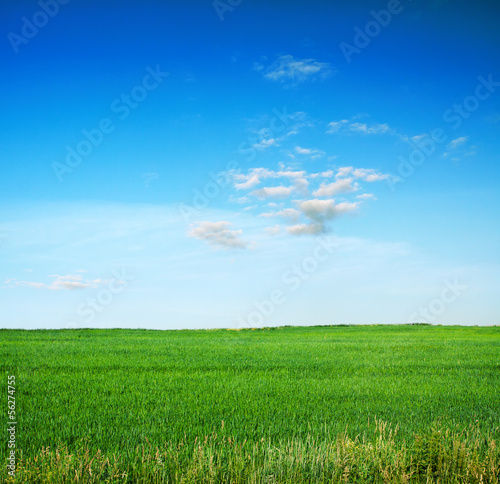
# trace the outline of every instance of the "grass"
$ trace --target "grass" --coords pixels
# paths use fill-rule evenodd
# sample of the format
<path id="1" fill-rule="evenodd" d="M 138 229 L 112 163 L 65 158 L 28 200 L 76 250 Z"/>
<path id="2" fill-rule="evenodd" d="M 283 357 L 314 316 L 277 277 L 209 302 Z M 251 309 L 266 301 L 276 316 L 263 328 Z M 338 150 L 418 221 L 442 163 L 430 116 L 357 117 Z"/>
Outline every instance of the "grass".
<path id="1" fill-rule="evenodd" d="M 258 330 L 167 331 L 125 330 L 0 331 L 0 350 L 3 374 L 2 391 L 7 395 L 7 375 L 16 375 L 17 447 L 17 482 L 343 482 L 454 482 L 498 482 L 499 454 L 496 444 L 500 435 L 500 327 L 408 326 L 287 327 Z M 5 465 L 0 477 L 7 478 Z"/>

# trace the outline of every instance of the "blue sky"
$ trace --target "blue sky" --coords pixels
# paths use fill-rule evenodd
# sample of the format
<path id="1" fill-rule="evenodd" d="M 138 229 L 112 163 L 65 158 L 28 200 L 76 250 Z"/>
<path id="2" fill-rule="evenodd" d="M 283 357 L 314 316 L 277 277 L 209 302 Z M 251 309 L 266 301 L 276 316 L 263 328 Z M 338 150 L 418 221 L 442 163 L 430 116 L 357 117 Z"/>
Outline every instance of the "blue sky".
<path id="1" fill-rule="evenodd" d="M 500 135 L 499 5 L 487 1 L 271 2 L 240 0 L 170 2 L 44 0 L 1 3 L 1 53 L 3 64 L 0 133 L 0 295 L 2 328 L 139 327 L 161 329 L 295 325 L 429 322 L 436 324 L 499 324 L 500 244 Z"/>

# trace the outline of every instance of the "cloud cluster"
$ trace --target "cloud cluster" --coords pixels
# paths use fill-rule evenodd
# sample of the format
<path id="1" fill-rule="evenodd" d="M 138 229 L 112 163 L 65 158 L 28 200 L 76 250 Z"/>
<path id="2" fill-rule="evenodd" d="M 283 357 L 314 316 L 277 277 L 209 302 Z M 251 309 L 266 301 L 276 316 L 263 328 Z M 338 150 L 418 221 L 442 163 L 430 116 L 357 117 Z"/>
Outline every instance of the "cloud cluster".
<path id="1" fill-rule="evenodd" d="M 335 218 L 357 210 L 364 202 L 377 197 L 363 191 L 363 185 L 390 179 L 392 175 L 369 168 L 344 166 L 311 172 L 303 168 L 303 161 L 311 162 L 324 157 L 329 164 L 337 157 L 326 155 L 325 151 L 302 144 L 290 143 L 290 137 L 297 134 L 305 127 L 315 127 L 317 122 L 311 120 L 305 112 L 287 113 L 284 107 L 282 113 L 274 112 L 275 117 L 265 116 L 252 120 L 249 129 L 251 134 L 246 141 L 239 146 L 240 153 L 252 155 L 247 160 L 252 161 L 258 151 L 273 149 L 289 158 L 288 164 L 280 162 L 277 169 L 260 166 L 246 170 L 236 169 L 228 171 L 234 192 L 229 194 L 229 202 L 239 203 L 241 212 L 252 213 L 268 221 L 280 220 L 282 225 L 265 226 L 265 231 L 271 235 L 286 233 L 293 235 L 313 235 L 327 232 L 331 221 Z M 332 74 L 331 67 L 327 64 L 318 62 L 312 59 L 297 60 L 290 56 L 282 56 L 269 66 L 260 64 L 255 67 L 268 79 L 283 82 L 301 82 Z M 209 222 L 203 221 L 190 230 L 188 235 L 205 241 L 212 245 L 228 248 L 245 248 L 249 245 L 240 239 L 241 230 L 229 230 L 230 222 Z M 326 130 L 327 134 L 391 135 L 410 143 L 410 138 L 401 135 L 387 124 L 359 121 L 369 115 L 360 114 L 351 118 L 328 122 Z M 322 132 L 326 129 L 323 123 Z"/>
<path id="2" fill-rule="evenodd" d="M 239 199 L 252 203 L 251 210 L 262 209 L 260 216 L 266 219 L 281 219 L 285 225 L 285 231 L 292 235 L 313 235 L 327 232 L 329 221 L 344 214 L 356 211 L 362 202 L 375 197 L 369 193 L 359 193 L 362 190 L 362 182 L 371 183 L 387 179 L 391 176 L 371 169 L 348 166 L 340 167 L 335 170 L 327 170 L 322 172 L 308 173 L 304 170 L 292 170 L 280 163 L 280 170 L 274 170 L 262 167 L 249 169 L 245 174 L 238 171 L 232 171 L 234 188 L 239 191 L 248 190 L 247 194 Z M 346 196 L 355 192 L 359 192 L 353 202 L 344 198 L 334 199 L 334 196 Z M 265 230 L 270 234 L 277 234 L 281 232 L 281 226 L 273 226 Z M 266 203 L 265 207 L 258 205 Z"/>
<path id="3" fill-rule="evenodd" d="M 230 230 L 229 228 L 232 224 L 226 221 L 213 222 L 207 221 L 197 223 L 188 233 L 188 236 L 203 240 L 214 246 L 229 249 L 242 249 L 247 248 L 248 244 L 239 238 L 242 233 L 242 230 Z"/>
<path id="4" fill-rule="evenodd" d="M 261 221 L 281 224 L 264 227 L 266 234 L 314 235 L 327 232 L 333 219 L 358 210 L 363 204 L 376 199 L 375 195 L 365 190 L 368 184 L 398 179 L 395 175 L 368 168 L 349 166 L 331 167 L 337 156 L 328 156 L 325 151 L 310 146 L 301 129 L 306 128 L 319 128 L 320 123 L 301 111 L 288 114 L 285 106 L 281 111 L 273 110 L 274 116 L 266 115 L 250 121 L 250 137 L 238 147 L 241 154 L 249 154 L 248 161 L 253 161 L 259 152 L 267 150 L 277 156 L 286 156 L 287 163 L 280 162 L 277 169 L 261 166 L 246 170 L 236 169 L 227 172 L 233 191 L 229 195 L 229 202 L 236 202 L 241 206 L 238 211 L 257 215 Z M 347 118 L 321 123 L 320 131 L 323 135 L 354 136 L 384 136 L 405 143 L 413 150 L 427 140 L 428 134 L 410 136 L 387 124 L 371 121 L 368 114 L 361 113 Z M 283 83 L 295 83 L 327 77 L 333 73 L 331 65 L 311 59 L 300 60 L 285 54 L 269 65 L 259 64 L 254 67 L 267 79 Z M 241 230 L 229 230 L 229 222 L 202 222 L 190 231 L 189 235 L 221 247 L 230 248 L 245 248 L 249 245 L 240 239 Z M 455 162 L 457 154 L 470 155 L 475 154 L 475 146 L 469 146 L 467 137 L 463 136 L 450 141 L 443 156 L 453 156 Z M 321 164 L 322 170 L 312 171 L 308 167 L 317 165 Z M 301 134 L 302 138 L 298 141 L 290 137 Z"/>

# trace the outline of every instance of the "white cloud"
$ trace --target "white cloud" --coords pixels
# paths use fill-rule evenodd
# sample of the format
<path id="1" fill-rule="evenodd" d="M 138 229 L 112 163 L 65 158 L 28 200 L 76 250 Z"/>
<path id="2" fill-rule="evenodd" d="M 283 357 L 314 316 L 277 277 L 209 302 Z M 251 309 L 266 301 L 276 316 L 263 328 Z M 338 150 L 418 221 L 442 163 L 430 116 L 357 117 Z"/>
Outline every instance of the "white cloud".
<path id="1" fill-rule="evenodd" d="M 307 155 L 311 154 L 311 150 L 310 149 L 306 149 L 299 146 L 296 146 L 295 149 L 296 152 L 300 154 L 304 154 Z"/>
<path id="2" fill-rule="evenodd" d="M 247 248 L 247 243 L 238 237 L 242 234 L 242 230 L 228 230 L 232 223 L 224 221 L 215 222 L 206 221 L 196 224 L 198 225 L 188 232 L 188 236 L 200 239 L 205 241 L 212 245 L 225 248 Z"/>
<path id="3" fill-rule="evenodd" d="M 335 174 L 336 179 L 348 176 L 365 180 L 370 182 L 383 180 L 389 177 L 389 175 L 379 173 L 372 169 L 368 169 L 348 167 L 342 167 L 338 169 L 336 175 L 333 169 L 318 173 L 308 173 L 304 170 L 285 169 L 284 166 L 280 171 L 275 171 L 260 167 L 251 169 L 246 175 L 238 172 L 233 172 L 234 187 L 238 190 L 248 190 L 259 184 L 264 180 L 285 178 L 293 182 L 294 188 L 298 191 L 306 192 L 309 185 L 309 180 L 313 180 L 320 177 L 325 178 L 330 178 Z M 276 193 L 284 195 L 283 187 L 271 187 L 253 192 L 252 194 L 260 196 L 264 196 L 272 194 L 273 190 L 277 189 Z M 339 181 L 338 186 L 346 185 L 348 183 Z M 287 187 L 286 192 L 291 193 L 292 187 Z M 344 190 L 347 191 L 355 191 L 353 190 Z"/>
<path id="4" fill-rule="evenodd" d="M 325 152 L 321 150 L 315 149 L 311 149 L 303 148 L 299 146 L 295 146 L 295 151 L 297 154 L 309 156 L 313 159 L 316 159 L 322 156 L 324 156 Z"/>
<path id="5" fill-rule="evenodd" d="M 235 188 L 239 190 L 244 189 L 248 189 L 253 187 L 261 182 L 259 176 L 256 174 L 252 174 L 246 181 L 241 183 L 235 184 Z"/>
<path id="6" fill-rule="evenodd" d="M 277 144 L 276 139 L 272 138 L 264 138 L 259 142 L 252 145 L 252 147 L 258 150 L 263 150 Z"/>
<path id="7" fill-rule="evenodd" d="M 99 279 L 91 281 L 85 281 L 81 275 L 65 275 L 63 276 L 55 274 L 47 276 L 54 279 L 50 284 L 45 283 L 26 281 L 18 281 L 16 278 L 6 281 L 7 284 L 20 287 L 32 287 L 37 289 L 60 290 L 68 290 L 83 289 L 91 287 L 94 288 L 99 284 L 106 282 Z"/>
<path id="8" fill-rule="evenodd" d="M 267 67 L 262 64 L 255 64 L 255 69 L 263 73 L 264 77 L 273 81 L 285 83 L 296 83 L 308 81 L 321 80 L 325 79 L 332 75 L 334 71 L 330 64 L 311 59 L 296 59 L 291 55 L 281 55 L 277 60 Z"/>
<path id="9" fill-rule="evenodd" d="M 334 171 L 332 170 L 326 170 L 326 171 L 318 173 L 312 173 L 307 176 L 311 179 L 315 179 L 319 177 L 324 178 L 330 178 L 334 175 Z"/>
<path id="10" fill-rule="evenodd" d="M 239 190 L 244 189 L 248 189 L 253 187 L 259 184 L 264 179 L 274 176 L 274 172 L 265 168 L 253 168 L 246 174 L 239 173 L 234 171 L 231 173 L 234 180 L 240 182 L 234 184 L 235 188 Z"/>
<path id="11" fill-rule="evenodd" d="M 394 133 L 394 131 L 386 124 L 373 123 L 369 125 L 365 123 L 353 122 L 350 120 L 345 119 L 338 121 L 333 121 L 328 124 L 327 134 L 358 134 L 373 135 Z"/>
<path id="12" fill-rule="evenodd" d="M 386 124 L 373 124 L 369 126 L 364 123 L 352 123 L 349 129 L 353 132 L 357 132 L 365 134 L 382 134 L 390 132 L 390 127 Z"/>
<path id="13" fill-rule="evenodd" d="M 337 214 L 341 214 L 351 212 L 357 209 L 359 205 L 359 202 L 344 202 L 337 204 L 335 207 L 337 211 Z"/>
<path id="14" fill-rule="evenodd" d="M 327 126 L 328 126 L 327 133 L 330 134 L 336 133 L 340 131 L 349 125 L 349 121 L 345 119 L 340 121 L 334 121 L 330 122 Z"/>
<path id="15" fill-rule="evenodd" d="M 305 171 L 283 170 L 275 171 L 260 167 L 251 169 L 247 174 L 244 174 L 236 172 L 232 172 L 233 179 L 235 182 L 234 187 L 239 190 L 252 188 L 266 179 L 272 178 L 276 179 L 281 178 L 287 178 L 295 181 L 305 177 L 306 173 Z"/>
<path id="16" fill-rule="evenodd" d="M 251 208 L 261 208 L 260 218 L 280 218 L 284 220 L 284 230 L 291 234 L 313 234 L 327 231 L 326 224 L 335 217 L 356 210 L 365 199 L 376 198 L 371 194 L 361 195 L 362 182 L 373 182 L 387 179 L 390 176 L 370 168 L 355 168 L 351 166 L 347 166 L 316 173 L 309 173 L 305 170 L 294 169 L 280 162 L 278 171 L 265 168 L 252 168 L 246 174 L 238 172 L 232 173 L 236 188 L 240 190 L 247 189 L 247 194 L 257 198 L 263 202 Z M 252 189 L 255 185 L 269 179 L 280 180 L 283 184 Z M 340 203 L 333 200 L 334 196 L 341 194 L 347 195 L 359 191 L 360 195 L 353 197 L 354 201 L 343 199 Z"/>
<path id="17" fill-rule="evenodd" d="M 463 137 L 459 137 L 451 141 L 447 146 L 447 150 L 454 150 L 463 145 L 467 142 L 468 138 L 469 137 L 464 136 Z"/>
<path id="18" fill-rule="evenodd" d="M 364 194 L 357 195 L 356 198 L 363 200 L 374 199 L 376 200 L 376 197 L 372 194 L 368 193 L 364 193 Z"/>
<path id="19" fill-rule="evenodd" d="M 349 193 L 358 190 L 359 188 L 356 183 L 353 184 L 353 178 L 342 178 L 344 179 L 339 179 L 332 183 L 327 184 L 323 183 L 320 186 L 317 190 L 313 192 L 313 196 L 320 197 L 330 197 L 339 193 Z"/>
<path id="20" fill-rule="evenodd" d="M 354 169 L 354 168 L 350 166 L 348 167 L 340 167 L 337 172 L 336 177 L 337 178 L 348 176 L 349 176 Z"/>
<path id="21" fill-rule="evenodd" d="M 265 187 L 250 193 L 260 199 L 273 198 L 287 198 L 293 192 L 294 188 L 292 187 L 278 186 L 273 187 Z"/>
<path id="22" fill-rule="evenodd" d="M 385 174 L 380 173 L 373 169 L 369 169 L 357 168 L 359 169 L 354 169 L 352 173 L 354 177 L 359 178 L 365 181 L 370 182 L 381 181 L 390 178 L 391 175 Z"/>
<path id="23" fill-rule="evenodd" d="M 409 138 L 412 143 L 419 145 L 422 140 L 429 138 L 429 135 L 427 134 L 419 134 L 421 135 L 416 135 Z"/>

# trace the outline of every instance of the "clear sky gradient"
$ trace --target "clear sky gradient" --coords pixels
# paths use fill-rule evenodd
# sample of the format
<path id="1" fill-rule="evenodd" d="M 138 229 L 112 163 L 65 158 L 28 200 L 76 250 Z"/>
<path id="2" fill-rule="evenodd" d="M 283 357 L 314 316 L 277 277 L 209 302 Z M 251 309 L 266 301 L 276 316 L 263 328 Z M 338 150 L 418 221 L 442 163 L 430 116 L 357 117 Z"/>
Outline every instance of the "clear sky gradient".
<path id="1" fill-rule="evenodd" d="M 3 2 L 0 7 L 2 73 L 0 135 L 0 328 L 136 327 L 162 329 L 427 322 L 437 324 L 500 324 L 500 57 L 499 4 L 493 1 L 433 0 L 266 2 L 249 0 L 155 1 L 44 0 Z"/>

